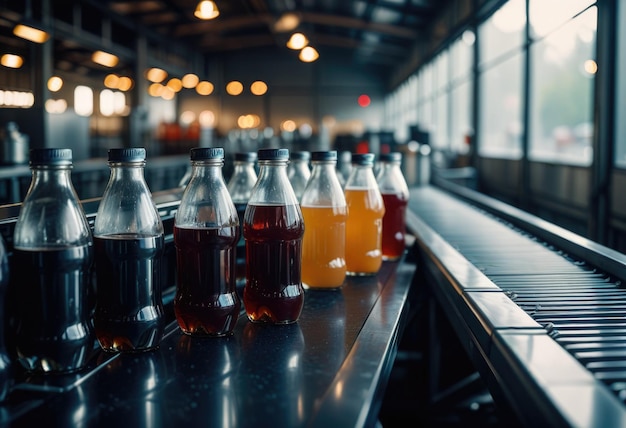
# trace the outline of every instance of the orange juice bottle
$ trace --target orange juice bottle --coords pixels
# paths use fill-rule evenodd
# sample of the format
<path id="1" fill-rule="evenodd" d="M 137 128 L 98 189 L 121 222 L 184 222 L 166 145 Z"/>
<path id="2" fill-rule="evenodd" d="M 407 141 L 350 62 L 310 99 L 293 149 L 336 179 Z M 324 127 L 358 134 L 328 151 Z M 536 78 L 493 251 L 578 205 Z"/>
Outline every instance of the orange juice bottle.
<path id="1" fill-rule="evenodd" d="M 345 248 L 347 208 L 342 188 L 336 173 L 337 151 L 321 151 L 311 153 L 312 173 L 302 194 L 301 209 L 305 226 L 302 254 L 302 281 L 304 286 L 313 289 L 335 289 L 342 286 L 346 275 Z"/>
<path id="2" fill-rule="evenodd" d="M 344 192 L 348 209 L 348 215 L 346 223 L 346 261 L 347 275 L 373 275 L 378 272 L 382 264 L 382 221 L 385 211 L 384 203 L 373 172 L 374 153 L 352 154 L 352 170 L 344 188 Z"/>

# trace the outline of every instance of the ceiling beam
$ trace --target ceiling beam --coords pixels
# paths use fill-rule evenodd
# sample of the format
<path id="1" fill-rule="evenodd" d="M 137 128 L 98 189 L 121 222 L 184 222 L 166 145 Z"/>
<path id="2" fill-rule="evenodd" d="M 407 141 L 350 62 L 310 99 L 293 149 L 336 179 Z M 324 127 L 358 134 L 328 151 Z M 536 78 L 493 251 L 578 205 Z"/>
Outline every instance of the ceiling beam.
<path id="1" fill-rule="evenodd" d="M 377 23 L 365 22 L 357 18 L 353 18 L 335 15 L 307 12 L 300 12 L 302 22 L 314 24 L 340 27 L 344 28 L 375 32 L 383 34 L 412 40 L 418 37 L 418 31 L 409 28 Z M 273 15 L 269 14 L 260 14 L 213 21 L 206 21 L 189 24 L 181 25 L 176 28 L 172 34 L 176 37 L 180 37 L 191 36 L 208 32 L 217 33 L 240 29 L 248 27 L 254 27 L 264 25 L 271 25 L 275 19 Z"/>

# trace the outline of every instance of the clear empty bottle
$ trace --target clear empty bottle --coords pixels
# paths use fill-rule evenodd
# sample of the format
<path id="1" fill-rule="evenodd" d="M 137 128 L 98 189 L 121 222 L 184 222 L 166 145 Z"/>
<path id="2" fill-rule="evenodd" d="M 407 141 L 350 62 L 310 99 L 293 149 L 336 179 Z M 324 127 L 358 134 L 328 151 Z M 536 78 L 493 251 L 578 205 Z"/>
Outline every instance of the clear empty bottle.
<path id="1" fill-rule="evenodd" d="M 238 216 L 222 175 L 222 169 L 224 162 L 224 148 L 193 148 L 190 153 L 192 172 L 190 180 L 183 194 L 175 217 L 174 240 L 176 249 L 177 271 L 176 293 L 173 306 L 178 325 L 185 334 L 193 336 L 225 336 L 232 333 L 238 319 L 241 303 L 236 287 L 235 265 L 236 259 L 236 246 L 240 233 Z"/>
<path id="2" fill-rule="evenodd" d="M 234 204 L 239 218 L 240 226 L 240 237 L 237 243 L 237 248 L 236 252 L 237 260 L 237 280 L 243 282 L 245 279 L 245 240 L 243 236 L 243 226 L 244 214 L 253 188 L 256 183 L 258 177 L 255 168 L 257 157 L 257 152 L 239 152 L 234 154 L 234 167 L 233 172 L 227 184 L 227 188 Z"/>
<path id="3" fill-rule="evenodd" d="M 309 166 L 309 162 L 311 158 L 311 153 L 307 151 L 290 152 L 290 159 L 287 172 L 289 180 L 296 196 L 300 200 L 307 183 L 311 175 L 311 171 Z"/>
<path id="4" fill-rule="evenodd" d="M 342 287 L 346 274 L 345 249 L 347 208 L 343 190 L 336 173 L 337 151 L 319 151 L 311 153 L 312 173 L 301 199 L 301 209 L 305 225 L 302 255 L 302 279 L 303 285 L 310 288 L 330 289 Z"/>
<path id="5" fill-rule="evenodd" d="M 383 218 L 382 239 L 382 254 L 383 260 L 398 260 L 403 254 L 405 250 L 406 220 L 406 211 L 409 199 L 409 189 L 401 170 L 402 154 L 399 152 L 392 152 L 379 155 L 380 165 L 380 169 L 377 179 L 378 184 L 385 206 L 385 213 Z"/>
<path id="6" fill-rule="evenodd" d="M 384 203 L 373 172 L 374 153 L 352 154 L 352 168 L 344 188 L 344 192 L 348 209 L 348 217 L 346 223 L 346 266 L 348 275 L 372 275 L 378 272 L 382 264 L 382 221 L 385 211 Z"/>
<path id="7" fill-rule="evenodd" d="M 164 327 L 164 310 L 162 302 L 162 259 L 164 243 L 164 232 L 163 225 L 144 177 L 146 154 L 145 148 L 119 148 L 109 150 L 108 157 L 110 177 L 100 202 L 94 225 L 94 235 L 96 282 L 96 303 L 94 322 L 97 338 L 103 350 L 110 352 L 136 352 L 156 349 L 162 338 Z"/>
<path id="8" fill-rule="evenodd" d="M 244 305 L 249 321 L 279 324 L 288 324 L 298 321 L 304 302 L 304 291 L 301 280 L 302 242 L 304 227 L 300 206 L 287 176 L 288 149 L 261 149 L 257 152 L 260 169 L 258 180 L 252 192 L 244 217 L 244 236 L 246 240 L 246 282 L 243 293 Z"/>
<path id="9" fill-rule="evenodd" d="M 30 150 L 31 184 L 21 206 L 13 237 L 14 248 L 11 267 L 10 292 L 13 299 L 13 341 L 18 360 L 28 371 L 40 373 L 57 373 L 77 371 L 85 367 L 92 353 L 95 341 L 91 319 L 91 308 L 89 304 L 90 282 L 90 271 L 93 261 L 93 241 L 91 231 L 81 204 L 71 181 L 72 149 L 47 148 Z"/>

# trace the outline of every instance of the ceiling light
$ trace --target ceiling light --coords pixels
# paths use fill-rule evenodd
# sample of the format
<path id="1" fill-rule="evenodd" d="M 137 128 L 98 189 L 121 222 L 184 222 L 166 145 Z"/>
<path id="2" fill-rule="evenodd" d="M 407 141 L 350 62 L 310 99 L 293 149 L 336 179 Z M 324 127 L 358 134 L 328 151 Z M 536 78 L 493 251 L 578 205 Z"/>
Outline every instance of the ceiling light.
<path id="1" fill-rule="evenodd" d="M 267 92 L 268 88 L 266 83 L 262 81 L 256 81 L 251 84 L 251 85 L 250 89 L 251 93 L 258 96 L 263 95 Z"/>
<path id="2" fill-rule="evenodd" d="M 48 89 L 52 92 L 56 92 L 60 90 L 63 85 L 63 79 L 58 76 L 53 76 L 48 79 L 47 85 Z"/>
<path id="3" fill-rule="evenodd" d="M 114 74 L 108 74 L 104 79 L 104 86 L 111 89 L 117 89 L 119 86 L 120 81 L 120 77 L 118 75 Z"/>
<path id="4" fill-rule="evenodd" d="M 120 59 L 115 55 L 103 51 L 97 50 L 92 55 L 92 61 L 100 65 L 107 67 L 113 67 L 117 65 Z"/>
<path id="5" fill-rule="evenodd" d="M 21 56 L 12 54 L 4 54 L 0 59 L 0 64 L 6 67 L 13 68 L 20 68 L 23 64 L 23 59 Z"/>
<path id="6" fill-rule="evenodd" d="M 240 95 L 243 91 L 243 86 L 241 82 L 237 81 L 230 81 L 226 86 L 226 91 L 229 95 L 236 96 Z"/>
<path id="7" fill-rule="evenodd" d="M 287 47 L 291 49 L 298 50 L 302 49 L 303 48 L 308 45 L 308 40 L 304 34 L 300 33 L 293 33 L 287 43 Z"/>
<path id="8" fill-rule="evenodd" d="M 192 73 L 188 73 L 182 77 L 182 86 L 185 88 L 192 89 L 190 88 L 195 88 L 199 81 L 199 80 L 198 76 Z"/>
<path id="9" fill-rule="evenodd" d="M 46 42 L 50 38 L 50 34 L 43 30 L 37 27 L 32 24 L 20 23 L 15 26 L 13 30 L 13 34 L 24 39 L 37 43 L 42 43 Z"/>
<path id="10" fill-rule="evenodd" d="M 274 25 L 274 30 L 277 32 L 288 32 L 293 30 L 299 26 L 300 22 L 300 17 L 295 13 L 291 12 L 287 12 L 282 15 L 276 22 Z"/>
<path id="11" fill-rule="evenodd" d="M 154 83 L 158 83 L 162 82 L 167 78 L 168 74 L 165 70 L 158 68 L 150 68 L 146 73 L 146 78 L 150 81 Z"/>
<path id="12" fill-rule="evenodd" d="M 217 6 L 214 1 L 207 0 L 203 0 L 198 3 L 194 15 L 198 18 L 204 20 L 208 20 L 213 19 L 219 16 L 219 11 Z"/>
<path id="13" fill-rule="evenodd" d="M 123 76 L 119 78 L 118 90 L 125 92 L 128 91 L 133 87 L 134 83 L 132 79 L 127 76 Z"/>
<path id="14" fill-rule="evenodd" d="M 314 47 L 307 46 L 300 51 L 299 58 L 302 62 L 312 62 L 318 59 L 319 58 L 319 54 L 316 49 L 312 48 Z"/>
<path id="15" fill-rule="evenodd" d="M 197 84 L 196 88 L 196 92 L 200 95 L 209 95 L 213 92 L 214 88 L 214 86 L 211 82 L 205 81 L 201 81 Z"/>
<path id="16" fill-rule="evenodd" d="M 179 78 L 173 77 L 175 78 L 171 78 L 167 83 L 166 86 L 174 92 L 179 92 L 182 88 L 183 86 L 181 81 Z"/>

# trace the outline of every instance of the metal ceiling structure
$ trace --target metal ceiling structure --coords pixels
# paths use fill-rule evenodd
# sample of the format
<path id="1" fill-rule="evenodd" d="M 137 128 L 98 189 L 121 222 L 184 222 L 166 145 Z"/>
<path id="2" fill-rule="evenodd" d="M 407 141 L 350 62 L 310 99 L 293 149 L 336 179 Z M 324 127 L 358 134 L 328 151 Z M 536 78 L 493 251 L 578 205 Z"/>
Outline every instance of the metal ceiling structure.
<path id="1" fill-rule="evenodd" d="M 267 49 L 283 49 L 291 32 L 281 31 L 276 25 L 283 14 L 292 13 L 298 16 L 300 23 L 293 31 L 303 32 L 322 55 L 325 49 L 341 50 L 361 66 L 374 68 L 384 73 L 390 73 L 405 62 L 420 39 L 427 37 L 434 21 L 451 0 L 215 0 L 221 14 L 215 19 L 203 22 L 193 15 L 198 0 L 28 0 L 21 2 L 2 0 L 0 4 L 0 45 L 23 47 L 23 42 L 16 40 L 11 31 L 15 24 L 25 19 L 31 19 L 52 30 L 55 45 L 54 50 L 55 68 L 81 70 L 85 73 L 92 72 L 88 54 L 96 48 L 109 46 L 122 60 L 119 67 L 125 67 L 133 60 L 134 44 L 139 34 L 146 36 L 154 46 L 167 46 L 185 57 L 185 50 L 207 57 L 212 57 L 250 50 Z"/>

